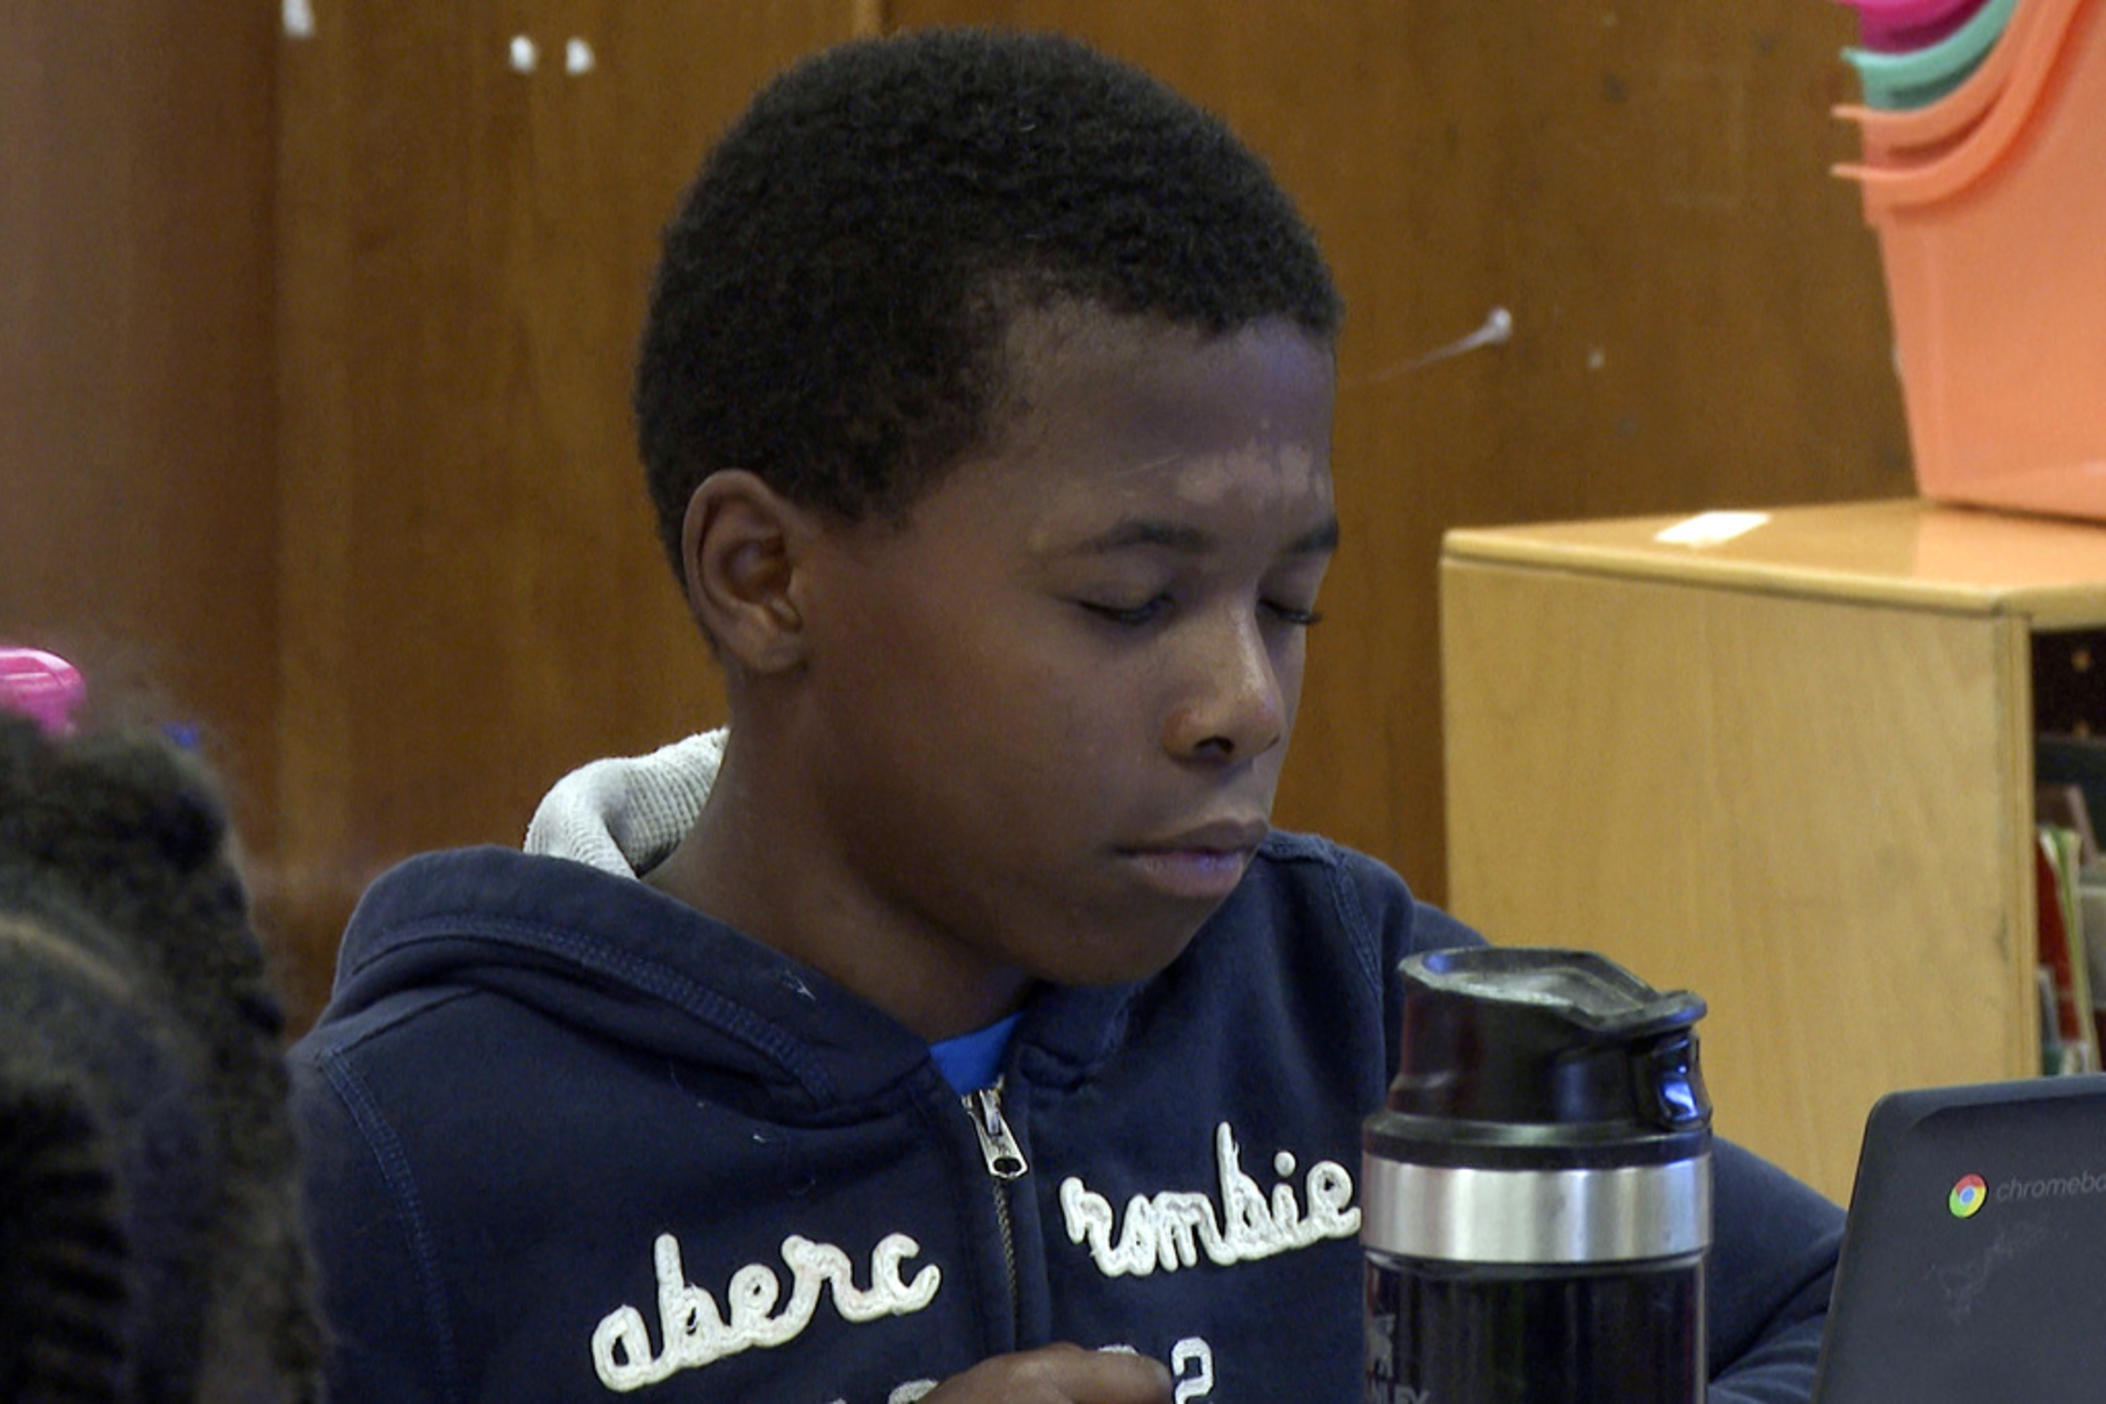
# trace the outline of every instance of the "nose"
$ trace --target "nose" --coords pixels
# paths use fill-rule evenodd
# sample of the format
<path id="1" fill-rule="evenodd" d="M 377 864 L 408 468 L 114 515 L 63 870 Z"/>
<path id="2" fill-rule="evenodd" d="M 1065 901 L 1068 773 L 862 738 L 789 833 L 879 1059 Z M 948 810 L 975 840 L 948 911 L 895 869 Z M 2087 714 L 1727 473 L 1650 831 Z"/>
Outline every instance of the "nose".
<path id="1" fill-rule="evenodd" d="M 1275 648 L 1293 648 L 1293 642 L 1268 640 L 1256 617 L 1244 612 L 1240 618 L 1212 621 L 1194 634 L 1190 655 L 1181 669 L 1182 681 L 1165 716 L 1163 740 L 1166 750 L 1179 759 L 1220 763 L 1251 760 L 1278 746 L 1285 736 L 1292 707 L 1291 681 L 1282 677 L 1289 660 L 1275 656 Z"/>

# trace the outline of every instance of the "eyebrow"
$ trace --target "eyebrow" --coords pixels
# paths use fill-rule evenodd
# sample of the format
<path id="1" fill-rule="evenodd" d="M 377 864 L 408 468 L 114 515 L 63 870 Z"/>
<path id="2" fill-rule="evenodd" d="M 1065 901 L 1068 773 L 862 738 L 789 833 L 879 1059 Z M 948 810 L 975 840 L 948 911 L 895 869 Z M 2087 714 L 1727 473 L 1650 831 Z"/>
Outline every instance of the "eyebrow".
<path id="1" fill-rule="evenodd" d="M 1203 554 L 1213 548 L 1214 538 L 1198 528 L 1149 519 L 1129 519 L 1096 536 L 1079 543 L 1068 553 L 1076 555 L 1104 555 L 1136 547 L 1158 547 L 1185 554 Z M 1284 557 L 1334 552 L 1340 542 L 1340 525 L 1336 516 L 1330 516 L 1317 526 L 1289 543 L 1281 553 Z"/>

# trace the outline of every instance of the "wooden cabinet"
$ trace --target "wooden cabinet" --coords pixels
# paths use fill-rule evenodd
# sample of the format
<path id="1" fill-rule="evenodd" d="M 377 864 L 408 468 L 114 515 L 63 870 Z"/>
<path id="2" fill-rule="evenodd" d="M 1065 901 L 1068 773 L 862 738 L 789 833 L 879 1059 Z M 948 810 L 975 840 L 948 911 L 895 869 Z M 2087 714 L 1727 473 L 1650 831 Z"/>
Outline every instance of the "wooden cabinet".
<path id="1" fill-rule="evenodd" d="M 2023 1076 L 2038 1069 L 2030 654 L 2043 634 L 2106 625 L 2106 528 L 1891 501 L 1778 510 L 1739 534 L 1679 545 L 1669 517 L 1449 532 L 1440 567 L 1450 906 L 1498 942 L 1598 948 L 1658 984 L 1693 987 L 1711 1003 L 1702 1031 L 1718 1127 L 1839 1199 L 1848 1198 L 1864 1116 L 1877 1095 L 1897 1087 Z"/>

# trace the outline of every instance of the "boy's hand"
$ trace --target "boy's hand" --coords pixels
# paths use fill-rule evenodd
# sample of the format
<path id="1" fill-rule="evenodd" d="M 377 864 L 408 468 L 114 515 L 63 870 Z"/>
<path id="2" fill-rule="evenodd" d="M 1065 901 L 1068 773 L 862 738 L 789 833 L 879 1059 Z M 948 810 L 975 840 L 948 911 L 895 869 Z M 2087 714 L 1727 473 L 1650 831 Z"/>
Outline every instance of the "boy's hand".
<path id="1" fill-rule="evenodd" d="M 976 1401 L 999 1401 L 1003 1404 L 1170 1404 L 1172 1377 L 1160 1362 L 1134 1354 L 1086 1350 L 1073 1344 L 1059 1344 L 1029 1351 L 994 1357 L 955 1377 L 925 1397 L 922 1404 L 972 1404 Z"/>

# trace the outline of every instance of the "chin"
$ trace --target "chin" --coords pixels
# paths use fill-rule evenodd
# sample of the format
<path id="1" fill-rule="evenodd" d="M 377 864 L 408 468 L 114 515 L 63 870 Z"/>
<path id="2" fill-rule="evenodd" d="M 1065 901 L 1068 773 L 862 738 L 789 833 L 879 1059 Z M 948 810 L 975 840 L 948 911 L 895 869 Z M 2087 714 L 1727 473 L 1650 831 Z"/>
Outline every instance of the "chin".
<path id="1" fill-rule="evenodd" d="M 1168 925 L 1158 924 L 1149 929 L 1133 931 L 1107 941 L 1093 941 L 1089 946 L 1059 952 L 1060 959 L 1045 962 L 1037 976 L 1049 982 L 1073 986 L 1113 985 L 1143 981 L 1159 974 L 1182 956 L 1213 909 L 1211 905 L 1206 913 Z"/>

